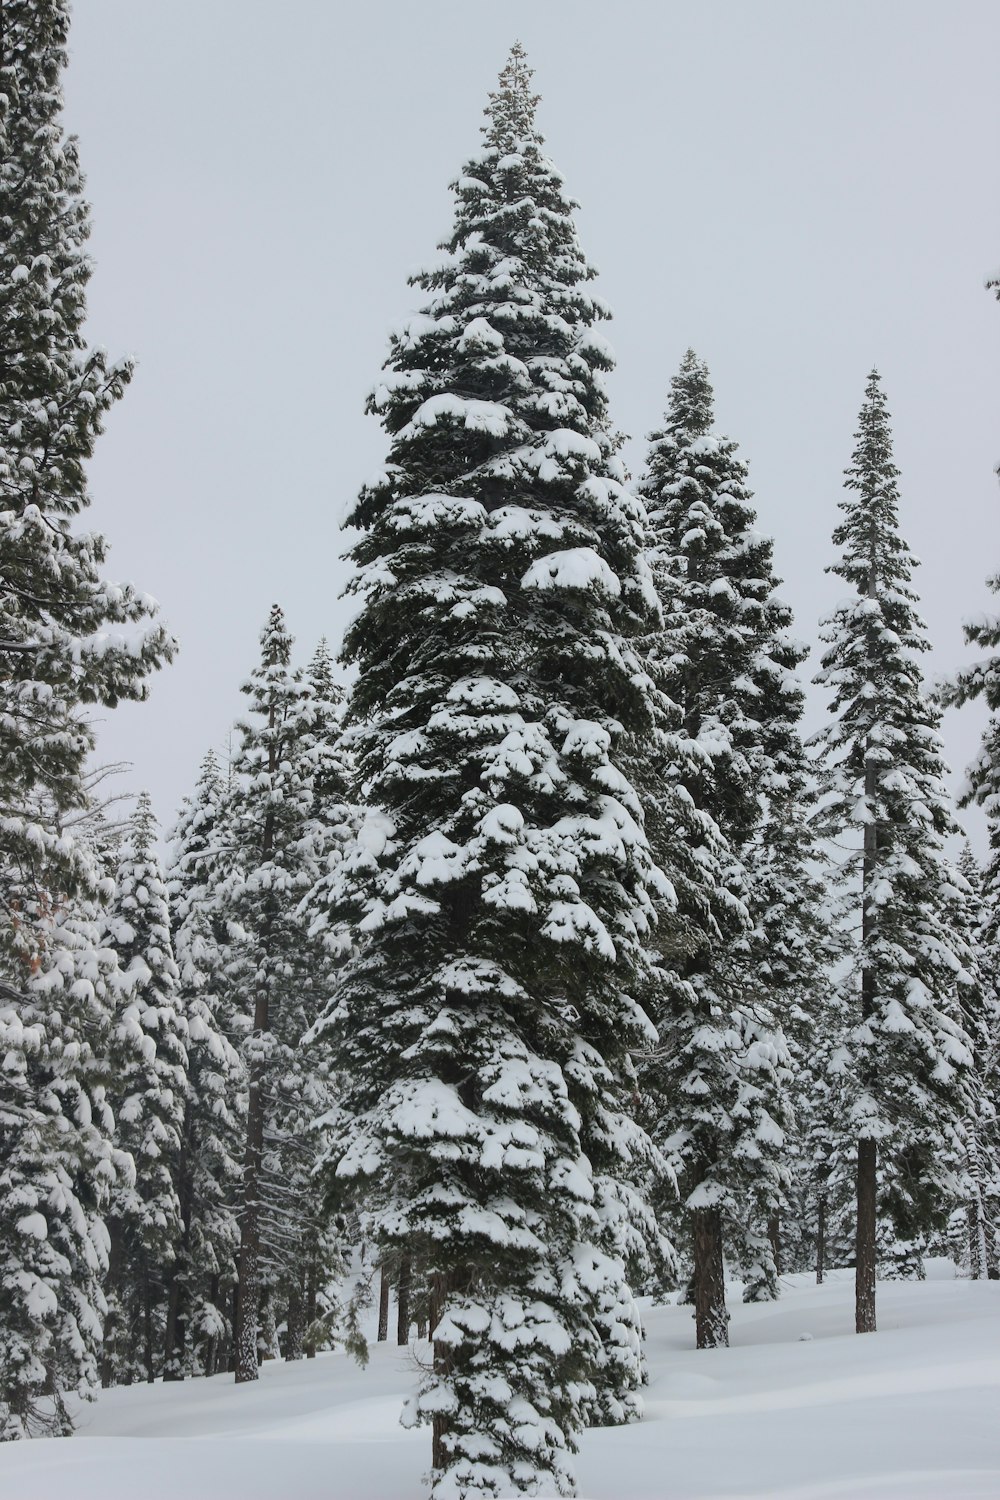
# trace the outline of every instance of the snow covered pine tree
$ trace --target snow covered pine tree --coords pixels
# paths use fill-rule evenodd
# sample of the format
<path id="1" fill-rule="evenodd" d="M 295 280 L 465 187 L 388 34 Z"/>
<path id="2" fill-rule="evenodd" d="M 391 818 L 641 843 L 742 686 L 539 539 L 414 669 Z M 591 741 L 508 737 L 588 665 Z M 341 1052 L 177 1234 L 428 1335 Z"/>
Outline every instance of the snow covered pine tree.
<path id="1" fill-rule="evenodd" d="M 174 951 L 179 972 L 178 998 L 188 1029 L 188 1066 L 181 1148 L 177 1173 L 182 1229 L 176 1260 L 170 1269 L 165 1344 L 164 1379 L 175 1380 L 194 1373 L 212 1374 L 225 1366 L 233 1331 L 227 1311 L 235 1284 L 239 1229 L 236 1210 L 245 1132 L 246 1068 L 235 1043 L 241 1035 L 234 1008 L 235 997 L 225 975 L 231 942 L 219 888 L 227 865 L 217 835 L 224 808 L 225 789 L 213 751 L 204 760 L 193 796 L 185 799 L 173 831 L 168 884 L 172 907 Z"/>
<path id="2" fill-rule="evenodd" d="M 344 814 L 336 773 L 339 758 L 324 738 L 335 726 L 335 710 L 319 691 L 326 678 L 322 660 L 313 663 L 310 683 L 291 664 L 291 641 L 281 609 L 274 605 L 261 635 L 261 660 L 245 687 L 250 710 L 232 766 L 233 780 L 220 835 L 228 848 L 230 872 L 219 888 L 234 934 L 226 977 L 243 1010 L 249 1034 L 245 1045 L 249 1086 L 244 1170 L 236 1334 L 236 1375 L 239 1382 L 257 1379 L 260 1346 L 267 1341 L 279 1310 L 287 1327 L 286 1353 L 301 1357 L 307 1276 L 329 1249 L 311 1174 L 319 1143 L 311 1124 L 331 1107 L 325 1089 L 326 1061 L 301 1047 L 303 1036 L 316 1019 L 316 1009 L 329 992 L 329 958 L 321 936 L 313 935 L 302 902 L 323 872 L 331 847 L 340 843 Z"/>
<path id="3" fill-rule="evenodd" d="M 106 1290 L 109 1303 L 104 1335 L 101 1383 L 106 1386 L 144 1378 L 151 1383 L 159 1372 L 166 1314 L 164 1288 L 178 1248 L 182 1225 L 176 1178 L 179 1161 L 187 1078 L 187 1024 L 179 1012 L 178 972 L 172 949 L 169 904 L 156 846 L 157 827 L 147 792 L 138 799 L 119 858 L 114 901 L 107 918 L 104 942 L 116 952 L 128 986 L 118 1005 L 108 1046 L 108 1097 L 115 1114 L 115 1142 L 135 1163 L 135 1179 L 115 1186 L 107 1211 L 110 1251 Z"/>
<path id="4" fill-rule="evenodd" d="M 777 1273 L 765 1226 L 782 1205 L 784 1128 L 787 1122 L 788 1050 L 773 1008 L 792 1000 L 784 986 L 786 959 L 771 942 L 780 919 L 792 917 L 781 941 L 799 948 L 797 907 L 803 906 L 806 853 L 787 827 L 803 794 L 797 726 L 803 696 L 794 674 L 803 652 L 787 635 L 791 614 L 776 596 L 770 541 L 756 531 L 746 468 L 733 441 L 713 433 L 713 394 L 705 364 L 689 349 L 673 381 L 663 430 L 653 433 L 647 469 L 639 488 L 649 514 L 649 558 L 663 609 L 663 627 L 647 641 L 651 673 L 680 714 L 673 762 L 655 795 L 662 798 L 673 776 L 682 795 L 656 819 L 656 854 L 679 893 L 679 923 L 674 952 L 661 952 L 661 991 L 654 1016 L 665 1041 L 642 1068 L 643 1091 L 654 1137 L 675 1164 L 692 1243 L 692 1290 L 698 1348 L 728 1343 L 723 1270 L 723 1232 L 749 1262 L 750 1276 L 773 1290 Z"/>
<path id="5" fill-rule="evenodd" d="M 63 1394 L 93 1385 L 104 1309 L 99 1283 L 106 1253 L 101 1211 L 117 1171 L 129 1164 L 112 1150 L 102 1059 L 112 1001 L 104 983 L 112 958 L 98 953 L 89 902 L 101 875 L 86 851 L 62 835 L 62 820 L 86 802 L 83 766 L 94 739 L 80 707 L 145 696 L 147 673 L 172 653 L 172 641 L 152 619 L 152 605 L 129 586 L 107 584 L 101 575 L 106 549 L 102 537 L 74 530 L 74 520 L 88 504 L 84 468 L 104 418 L 131 376 L 129 364 L 112 365 L 84 345 L 88 218 L 74 141 L 65 139 L 60 124 L 69 7 L 65 0 L 6 0 L 0 10 L 0 695 L 0 1058 L 0 1198 L 0 1436 L 67 1431 L 71 1423 Z"/>
<path id="6" fill-rule="evenodd" d="M 873 370 L 867 384 L 854 453 L 846 474 L 843 520 L 833 534 L 842 559 L 830 568 L 856 590 L 824 624 L 825 652 L 817 681 L 832 690 L 831 722 L 816 737 L 825 762 L 824 804 L 816 825 L 839 842 L 853 829 L 861 844 L 844 866 L 845 880 L 860 876 L 861 918 L 854 973 L 856 989 L 840 1072 L 845 1112 L 857 1136 L 856 1330 L 874 1332 L 878 1193 L 919 1193 L 927 1206 L 941 1190 L 942 1164 L 949 1144 L 960 1147 L 961 1123 L 973 1110 L 969 1079 L 972 1047 L 961 1025 L 956 986 L 961 967 L 948 910 L 953 884 L 942 841 L 955 827 L 946 790 L 938 727 L 939 714 L 923 695 L 919 656 L 929 648 L 910 582 L 915 561 L 898 530 L 899 496 L 887 406 L 879 375 Z"/>
<path id="7" fill-rule="evenodd" d="M 623 1109 L 633 1085 L 628 1049 L 646 1044 L 651 1030 L 634 997 L 641 984 L 654 873 L 635 794 L 615 760 L 623 732 L 649 730 L 646 677 L 628 639 L 649 629 L 657 607 L 641 554 L 641 510 L 624 488 L 601 377 L 612 357 L 592 325 L 607 313 L 585 288 L 590 279 L 559 175 L 542 150 L 524 51 L 516 45 L 489 101 L 482 149 L 454 184 L 456 221 L 441 264 L 415 278 L 427 297 L 424 312 L 393 338 L 385 372 L 371 400 L 391 439 L 385 474 L 363 489 L 350 520 L 364 534 L 354 550 L 363 605 L 347 636 L 344 655 L 359 668 L 348 715 L 367 815 L 340 884 L 340 905 L 357 916 L 359 948 L 344 968 L 323 1033 L 348 1087 L 353 1132 L 337 1168 L 365 1211 L 367 1232 L 385 1255 L 408 1254 L 434 1284 L 433 1363 L 409 1409 L 409 1421 L 432 1420 L 434 1500 L 484 1495 L 573 1493 L 573 1435 L 594 1411 L 620 1420 L 634 1410 L 641 1369 L 639 1327 L 625 1277 L 618 1183 L 650 1147 Z"/>
<path id="8" fill-rule="evenodd" d="M 986 813 L 989 830 L 989 859 L 980 883 L 984 914 L 980 932 L 981 964 L 986 982 L 985 995 L 991 1014 L 981 1016 L 979 1035 L 974 1032 L 980 1076 L 980 1122 L 972 1145 L 977 1157 L 973 1178 L 987 1188 L 989 1199 L 989 1225 L 986 1248 L 991 1276 L 1000 1272 L 1000 1096 L 996 1091 L 1000 1070 L 1000 1026 L 997 1014 L 1000 973 L 1000 651 L 1000 616 L 984 614 L 963 623 L 966 641 L 986 653 L 939 687 L 939 695 L 945 704 L 960 705 L 981 698 L 990 712 L 977 757 L 967 769 L 965 783 L 958 800 L 962 807 L 974 802 Z M 1000 272 L 987 278 L 986 285 L 1000 302 Z M 1000 573 L 987 579 L 987 587 L 995 594 L 1000 592 Z"/>

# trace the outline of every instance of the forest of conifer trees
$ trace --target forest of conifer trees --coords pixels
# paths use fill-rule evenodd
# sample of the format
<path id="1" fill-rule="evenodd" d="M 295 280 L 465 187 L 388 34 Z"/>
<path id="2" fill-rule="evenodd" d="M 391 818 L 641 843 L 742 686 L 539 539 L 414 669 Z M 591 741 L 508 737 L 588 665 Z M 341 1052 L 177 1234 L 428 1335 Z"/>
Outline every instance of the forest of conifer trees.
<path id="1" fill-rule="evenodd" d="M 857 1333 L 877 1329 L 876 1279 L 921 1278 L 927 1256 L 949 1256 L 969 1279 L 1000 1277 L 1000 622 L 985 617 L 966 628 L 979 660 L 932 685 L 889 403 L 878 369 L 857 371 L 857 429 L 843 432 L 840 514 L 828 555 L 844 599 L 822 623 L 822 658 L 807 666 L 738 443 L 718 430 L 710 370 L 694 349 L 663 374 L 662 411 L 640 474 L 628 474 L 605 380 L 614 363 L 566 185 L 544 149 L 526 51 L 515 43 L 488 100 L 478 148 L 456 168 L 451 225 L 434 265 L 414 278 L 421 310 L 393 335 L 367 407 L 384 429 L 384 463 L 350 511 L 353 616 L 343 641 L 294 642 L 294 603 L 274 604 L 247 652 L 244 710 L 223 754 L 209 748 L 179 810 L 116 797 L 96 739 L 95 713 L 154 692 L 176 643 L 143 593 L 106 581 L 106 540 L 86 529 L 88 460 L 133 367 L 108 360 L 85 336 L 89 218 L 77 152 L 60 114 L 70 12 L 67 0 L 4 0 L 0 8 L 0 491 L 0 1435 L 9 1440 L 71 1434 L 80 1400 L 105 1387 L 221 1375 L 254 1382 L 265 1360 L 300 1361 L 339 1344 L 364 1357 L 365 1330 L 426 1350 L 404 1422 L 428 1425 L 434 1499 L 575 1492 L 574 1455 L 581 1430 L 640 1417 L 645 1368 L 639 1298 L 681 1293 L 699 1350 L 729 1344 L 728 1273 L 754 1302 L 778 1298 L 782 1274 L 855 1268 Z M 991 715 L 962 799 L 983 809 L 991 847 L 984 867 L 968 848 L 948 788 L 939 726 L 945 709 L 977 698 Z M 807 738 L 801 723 L 809 674 L 828 700 L 825 726 Z"/>

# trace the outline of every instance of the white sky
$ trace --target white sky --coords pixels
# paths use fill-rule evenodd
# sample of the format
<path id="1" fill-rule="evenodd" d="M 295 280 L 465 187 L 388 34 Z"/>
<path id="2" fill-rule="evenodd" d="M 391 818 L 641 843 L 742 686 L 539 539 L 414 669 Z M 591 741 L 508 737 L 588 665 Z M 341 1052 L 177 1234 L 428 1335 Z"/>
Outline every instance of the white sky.
<path id="1" fill-rule="evenodd" d="M 932 672 L 966 661 L 960 618 L 988 606 L 984 577 L 1000 569 L 998 509 L 1000 310 L 983 289 L 983 275 L 1000 261 L 1000 196 L 997 177 L 1000 5 L 912 0 L 753 0 L 533 0 L 487 6 L 474 0 L 76 0 L 65 120 L 79 136 L 94 220 L 90 321 L 93 342 L 139 358 L 137 378 L 111 418 L 92 465 L 93 521 L 112 541 L 111 572 L 156 595 L 182 646 L 177 661 L 154 681 L 150 703 L 117 709 L 102 732 L 102 758 L 127 758 L 168 824 L 209 746 L 223 750 L 270 602 L 282 603 L 304 661 L 323 632 L 337 645 L 345 616 L 339 516 L 385 452 L 381 427 L 362 410 L 385 353 L 387 333 L 420 304 L 405 278 L 431 257 L 450 224 L 448 184 L 477 143 L 481 111 L 512 40 L 522 39 L 534 68 L 547 147 L 580 203 L 580 235 L 616 317 L 604 330 L 619 354 L 611 410 L 636 470 L 684 349 L 691 344 L 711 367 L 720 425 L 740 442 L 801 638 L 815 642 L 817 619 L 845 590 L 823 573 L 867 370 L 879 366 L 893 413 L 906 538 L 924 563 L 916 578 L 934 644 Z M 982 718 L 970 708 L 945 718 L 948 758 L 959 769 L 973 754 Z M 810 728 L 822 719 L 822 698 L 812 699 Z"/>

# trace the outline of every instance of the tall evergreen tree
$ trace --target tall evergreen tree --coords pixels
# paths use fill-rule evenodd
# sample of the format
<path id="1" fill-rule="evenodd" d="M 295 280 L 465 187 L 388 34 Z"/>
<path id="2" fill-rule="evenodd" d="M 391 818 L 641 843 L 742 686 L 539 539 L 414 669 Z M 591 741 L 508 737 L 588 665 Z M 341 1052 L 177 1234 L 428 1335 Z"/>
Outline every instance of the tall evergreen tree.
<path id="1" fill-rule="evenodd" d="M 989 713 L 975 760 L 967 767 L 965 783 L 958 796 L 961 807 L 975 802 L 986 814 L 989 833 L 989 855 L 985 872 L 966 870 L 979 904 L 978 943 L 984 974 L 986 1007 L 995 1013 L 1000 973 L 1000 616 L 985 613 L 964 622 L 966 643 L 976 646 L 983 655 L 938 687 L 943 704 L 960 706 L 975 699 L 983 701 Z M 971 1143 L 976 1157 L 974 1177 L 987 1201 L 978 1212 L 986 1217 L 984 1256 L 989 1258 L 989 1274 L 1000 1274 L 1000 1207 L 995 1200 L 1000 1194 L 1000 1127 L 996 1123 L 1000 1110 L 998 1080 L 1000 1073 L 1000 1025 L 983 1017 L 987 1035 L 980 1026 L 973 1029 L 981 1105 L 980 1125 Z M 1000 273 L 987 277 L 986 284 L 1000 302 Z M 1000 593 L 1000 574 L 987 578 L 987 587 L 994 593 Z M 993 1126 L 986 1122 L 992 1112 Z"/>
<path id="2" fill-rule="evenodd" d="M 961 944 L 962 970 L 958 976 L 958 997 L 963 1024 L 973 1046 L 975 1107 L 963 1122 L 963 1147 L 959 1168 L 964 1184 L 965 1251 L 972 1279 L 995 1278 L 1000 1274 L 1000 1031 L 1000 997 L 997 992 L 996 937 L 984 898 L 981 871 L 967 843 L 960 857 L 955 891 L 952 899 L 953 923 Z"/>
<path id="3" fill-rule="evenodd" d="M 855 949 L 856 1008 L 845 1039 L 847 1062 L 841 1074 L 845 1111 L 857 1139 L 856 1331 L 874 1331 L 880 1153 L 884 1196 L 914 1219 L 926 1223 L 941 1183 L 942 1148 L 955 1141 L 957 1128 L 969 1109 L 970 1046 L 959 1020 L 955 978 L 962 968 L 948 908 L 949 878 L 942 841 L 953 829 L 938 731 L 939 714 L 923 694 L 919 658 L 929 648 L 910 583 L 915 562 L 898 530 L 899 495 L 886 400 L 876 370 L 868 378 L 852 460 L 846 472 L 843 518 L 833 535 L 842 557 L 831 569 L 855 591 L 824 624 L 826 648 L 818 681 L 832 690 L 831 721 L 818 737 L 828 778 L 822 828 L 841 841 L 854 831 L 859 845 L 844 867 L 845 878 L 860 882 L 860 929 Z"/>
<path id="4" fill-rule="evenodd" d="M 756 531 L 746 469 L 733 441 L 713 432 L 713 395 L 705 364 L 689 349 L 673 382 L 664 427 L 652 435 L 648 464 L 640 487 L 649 515 L 651 560 L 663 611 L 663 626 L 649 645 L 660 687 L 679 710 L 681 745 L 673 763 L 689 812 L 664 821 L 656 848 L 679 893 L 682 935 L 676 954 L 663 960 L 664 981 L 655 1018 L 665 1041 L 643 1072 L 649 1106 L 656 1115 L 655 1133 L 675 1162 L 692 1248 L 692 1292 L 699 1348 L 728 1342 L 723 1270 L 723 1234 L 750 1262 L 751 1275 L 774 1288 L 773 1254 L 764 1227 L 783 1203 L 782 1151 L 788 1119 L 788 1050 L 774 1008 L 788 1005 L 773 943 L 779 882 L 783 915 L 790 915 L 804 870 L 803 852 L 790 827 L 803 792 L 796 724 L 801 711 L 801 691 L 793 674 L 803 652 L 788 638 L 789 612 L 776 596 L 770 542 Z M 794 926 L 782 939 L 798 947 Z"/>
<path id="5" fill-rule="evenodd" d="M 109 1096 L 116 1118 L 115 1142 L 135 1163 L 134 1181 L 115 1188 L 107 1211 L 111 1255 L 108 1277 L 109 1308 L 104 1337 L 102 1384 L 129 1383 L 137 1377 L 152 1381 L 159 1370 L 164 1317 L 164 1278 L 175 1257 L 183 1228 L 175 1174 L 180 1151 L 187 1080 L 187 1027 L 178 1002 L 178 972 L 172 949 L 168 896 L 156 847 L 157 828 L 147 793 L 139 797 L 119 858 L 115 896 L 107 918 L 104 940 L 115 952 L 129 986 L 114 1016 L 108 1047 Z"/>
<path id="6" fill-rule="evenodd" d="M 543 152 L 523 48 L 515 45 L 486 112 L 483 146 L 454 184 L 455 221 L 441 264 L 417 277 L 425 310 L 395 337 L 372 403 L 390 436 L 386 474 L 362 491 L 351 519 L 363 535 L 353 552 L 363 604 L 344 649 L 359 670 L 349 712 L 366 817 L 339 886 L 341 908 L 356 915 L 359 947 L 343 969 L 324 1034 L 349 1091 L 350 1135 L 337 1170 L 364 1209 L 366 1231 L 384 1255 L 407 1253 L 432 1280 L 434 1363 L 410 1408 L 410 1420 L 432 1420 L 434 1497 L 574 1490 L 569 1450 L 589 1408 L 628 1415 L 641 1377 L 637 1324 L 625 1278 L 618 1187 L 649 1150 L 644 1134 L 627 1122 L 631 1048 L 644 1044 L 650 1029 L 634 997 L 642 983 L 653 873 L 637 798 L 618 765 L 623 733 L 649 731 L 646 679 L 628 638 L 647 628 L 656 605 L 641 557 L 640 510 L 624 488 L 601 377 L 612 358 L 593 326 L 601 317 L 560 177 Z"/>
<path id="7" fill-rule="evenodd" d="M 128 1162 L 110 1143 L 111 1116 L 104 1097 L 103 1047 L 116 994 L 113 955 L 100 952 L 94 923 L 102 872 L 84 845 L 64 835 L 64 821 L 87 804 L 83 766 L 94 740 L 83 706 L 145 696 L 148 671 L 171 654 L 172 644 L 141 594 L 103 579 L 106 542 L 75 524 L 88 503 L 84 469 L 106 414 L 126 385 L 132 370 L 88 349 L 83 334 L 90 263 L 84 250 L 89 228 L 75 143 L 61 132 L 61 77 L 65 63 L 69 8 L 65 0 L 6 0 L 0 11 L 0 825 L 0 972 L 5 1040 L 0 1078 L 0 1152 L 8 1210 L 0 1228 L 0 1431 L 5 1436 L 69 1429 L 65 1392 L 93 1385 L 103 1312 L 99 1283 L 106 1253 L 100 1215 L 111 1183 Z"/>
<path id="8" fill-rule="evenodd" d="M 329 965 L 325 944 L 311 933 L 305 902 L 341 833 L 344 814 L 338 782 L 336 707 L 324 653 L 313 663 L 311 683 L 291 663 L 291 642 L 280 607 L 273 607 L 261 636 L 261 662 L 245 686 L 251 712 L 241 726 L 222 835 L 228 849 L 230 871 L 220 889 L 235 936 L 226 974 L 251 1027 L 245 1046 L 249 1086 L 240 1227 L 239 1286 L 235 1348 L 237 1380 L 257 1378 L 260 1345 L 280 1297 L 293 1355 L 302 1353 L 308 1278 L 320 1276 L 333 1248 L 325 1235 L 321 1203 L 311 1189 L 312 1165 L 320 1145 L 311 1125 L 329 1109 L 325 1060 L 304 1051 L 301 1043 L 328 992 Z"/>
<path id="9" fill-rule="evenodd" d="M 246 1071 L 239 1047 L 241 1032 L 226 971 L 232 941 L 220 889 L 227 867 L 220 845 L 219 828 L 224 815 L 225 789 L 214 753 L 208 752 L 193 795 L 184 802 L 173 832 L 169 884 L 172 908 L 174 948 L 179 971 L 178 999 L 188 1028 L 188 1065 L 182 1140 L 177 1172 L 182 1229 L 177 1258 L 171 1269 L 165 1341 L 165 1379 L 178 1379 L 191 1372 L 214 1373 L 232 1340 L 232 1327 L 228 1312 L 235 1283 L 239 1231 L 236 1211 L 246 1104 Z"/>

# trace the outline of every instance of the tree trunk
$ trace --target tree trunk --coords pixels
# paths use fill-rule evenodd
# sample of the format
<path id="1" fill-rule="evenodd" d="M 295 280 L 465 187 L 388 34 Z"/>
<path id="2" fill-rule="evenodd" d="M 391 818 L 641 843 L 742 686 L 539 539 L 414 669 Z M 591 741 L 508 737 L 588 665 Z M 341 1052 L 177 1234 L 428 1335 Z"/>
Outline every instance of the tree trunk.
<path id="1" fill-rule="evenodd" d="M 409 1341 L 410 1317 L 411 1261 L 411 1257 L 407 1254 L 402 1256 L 397 1291 L 397 1346 L 406 1346 Z"/>
<path id="2" fill-rule="evenodd" d="M 309 1260 L 306 1277 L 305 1306 L 306 1342 L 305 1347 L 306 1357 L 312 1359 L 316 1357 L 316 1340 L 312 1330 L 317 1318 L 317 1308 L 318 1296 L 316 1255 L 314 1251 Z"/>
<path id="3" fill-rule="evenodd" d="M 213 1333 L 207 1341 L 203 1362 L 203 1375 L 208 1376 L 214 1375 L 219 1367 L 220 1343 L 219 1335 Z M 219 1277 L 216 1275 L 211 1278 L 209 1290 L 209 1300 L 214 1308 L 218 1309 L 219 1293 Z"/>
<path id="4" fill-rule="evenodd" d="M 821 1192 L 818 1197 L 817 1212 L 816 1259 L 816 1281 L 818 1285 L 823 1284 L 825 1272 L 826 1244 L 826 1220 L 827 1200 L 825 1192 Z"/>
<path id="5" fill-rule="evenodd" d="M 229 1342 L 227 1362 L 227 1371 L 236 1372 L 236 1347 L 235 1336 L 239 1313 L 239 1285 L 237 1281 L 232 1290 L 231 1329 L 229 1337 Z"/>
<path id="6" fill-rule="evenodd" d="M 142 1284 L 143 1294 L 144 1363 L 147 1383 L 152 1384 L 155 1378 L 154 1366 L 153 1343 L 152 1293 L 150 1282 L 148 1263 L 144 1257 Z"/>
<path id="7" fill-rule="evenodd" d="M 967 1127 L 968 1133 L 968 1158 L 972 1195 L 967 1205 L 967 1220 L 969 1235 L 970 1272 L 973 1279 L 985 1279 L 988 1273 L 987 1260 L 987 1231 L 978 1148 L 974 1127 L 970 1122 Z"/>
<path id="8" fill-rule="evenodd" d="M 108 1223 L 109 1237 L 109 1261 L 105 1287 L 108 1299 L 108 1312 L 104 1324 L 101 1366 L 101 1388 L 109 1388 L 114 1384 L 116 1376 L 117 1341 L 120 1333 L 121 1315 L 119 1295 L 122 1259 L 122 1243 L 120 1223 L 112 1218 Z"/>
<path id="9" fill-rule="evenodd" d="M 257 1350 L 260 1294 L 260 1272 L 259 1268 L 260 1232 L 259 1189 L 264 1117 L 261 1065 L 257 1062 L 250 1082 L 246 1148 L 243 1184 L 243 1206 L 238 1266 L 239 1286 L 234 1337 L 236 1383 L 242 1383 L 258 1379 L 258 1354 Z M 262 1030 L 255 1015 L 255 1031 Z M 263 1004 L 266 1025 L 266 997 Z M 261 1007 L 258 996 L 258 1014 Z"/>
<path id="10" fill-rule="evenodd" d="M 858 1142 L 857 1177 L 856 1286 L 856 1332 L 863 1333 L 876 1331 L 876 1220 L 877 1148 L 875 1140 L 863 1139 Z"/>
<path id="11" fill-rule="evenodd" d="M 448 1431 L 447 1415 L 441 1412 L 435 1412 L 432 1421 L 432 1468 L 436 1471 L 442 1471 L 447 1467 L 448 1449 L 445 1441 Z M 447 1273 L 436 1273 L 432 1278 L 432 1332 L 439 1322 L 444 1310 L 448 1285 Z M 433 1346 L 434 1372 L 440 1378 L 446 1378 L 451 1372 L 451 1351 L 448 1345 L 436 1339 Z"/>
<path id="12" fill-rule="evenodd" d="M 289 1293 L 286 1321 L 286 1338 L 285 1361 L 290 1362 L 300 1360 L 304 1355 L 304 1300 L 301 1274 L 293 1280 Z"/>
<path id="13" fill-rule="evenodd" d="M 858 1141 L 857 1174 L 856 1268 L 856 1333 L 876 1331 L 876 1288 L 877 1148 L 875 1140 L 863 1139 Z M 863 836 L 861 1014 L 864 1022 L 874 1014 L 876 998 L 875 974 L 868 961 L 868 953 L 876 932 L 877 912 L 869 896 L 878 874 L 879 827 L 876 820 L 877 770 L 870 753 L 871 748 L 867 743 L 864 782 L 866 817 Z M 869 573 L 868 596 L 875 596 L 876 566 L 873 559 Z M 861 1078 L 865 1086 L 870 1080 Z"/>
<path id="14" fill-rule="evenodd" d="M 782 1274 L 782 1255 L 780 1214 L 776 1212 L 769 1216 L 767 1224 L 767 1232 L 773 1258 L 776 1278 Z"/>
<path id="15" fill-rule="evenodd" d="M 378 1342 L 387 1341 L 388 1335 L 389 1313 L 389 1295 L 390 1289 L 388 1276 L 384 1264 L 380 1271 L 380 1280 L 378 1330 L 377 1338 Z"/>
<path id="16" fill-rule="evenodd" d="M 176 1256 L 170 1271 L 164 1353 L 163 1378 L 165 1382 L 182 1381 L 184 1377 L 183 1360 L 187 1329 L 188 1279 L 190 1272 L 188 1261 L 193 1203 L 193 1182 L 191 1168 L 191 1110 L 187 1108 L 178 1174 L 178 1194 L 182 1225 L 182 1233 Z"/>
<path id="17" fill-rule="evenodd" d="M 258 1379 L 258 1331 L 260 1307 L 260 1207 L 259 1200 L 264 1128 L 264 1100 L 265 1064 L 262 1050 L 263 1038 L 270 1029 L 267 969 L 272 946 L 273 902 L 265 908 L 261 932 L 257 971 L 261 976 L 255 996 L 253 1035 L 257 1045 L 253 1053 L 250 1074 L 239 1259 L 238 1265 L 239 1291 L 234 1339 L 237 1383 Z M 260 854 L 262 864 L 272 856 L 274 841 L 274 812 L 269 808 L 265 818 Z M 272 737 L 268 750 L 268 773 L 273 779 L 278 767 L 277 750 Z M 269 712 L 269 729 L 273 731 L 276 720 L 273 705 Z"/>
<path id="18" fill-rule="evenodd" d="M 696 1209 L 693 1214 L 693 1232 L 694 1268 L 693 1277 L 697 1348 L 728 1347 L 728 1314 L 725 1301 L 723 1250 L 721 1216 L 716 1209 Z"/>

